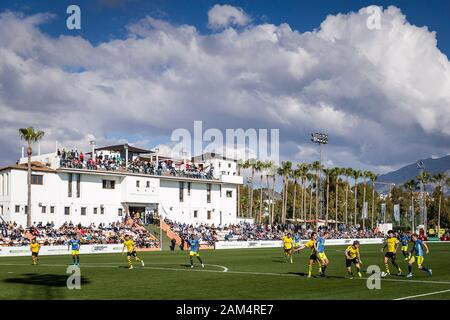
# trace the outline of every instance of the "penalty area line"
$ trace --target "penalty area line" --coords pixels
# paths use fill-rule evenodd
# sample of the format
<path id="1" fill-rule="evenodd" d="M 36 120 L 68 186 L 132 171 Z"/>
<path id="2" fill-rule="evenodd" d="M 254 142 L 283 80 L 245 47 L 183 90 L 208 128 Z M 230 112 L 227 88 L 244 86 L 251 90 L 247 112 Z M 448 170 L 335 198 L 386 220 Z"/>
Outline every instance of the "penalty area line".
<path id="1" fill-rule="evenodd" d="M 445 290 L 433 292 L 421 294 L 410 296 L 404 297 L 393 299 L 394 300 L 404 300 L 411 299 L 419 297 L 429 296 L 432 295 L 439 294 L 447 292 L 450 292 L 450 289 L 446 290 Z"/>

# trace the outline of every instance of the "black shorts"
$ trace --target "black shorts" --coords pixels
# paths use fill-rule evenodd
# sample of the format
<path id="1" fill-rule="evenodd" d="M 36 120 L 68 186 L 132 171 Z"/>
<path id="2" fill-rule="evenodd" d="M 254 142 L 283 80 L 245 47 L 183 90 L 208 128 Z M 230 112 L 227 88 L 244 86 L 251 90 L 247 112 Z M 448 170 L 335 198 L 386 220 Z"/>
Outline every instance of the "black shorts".
<path id="1" fill-rule="evenodd" d="M 352 258 L 354 259 L 346 259 L 346 265 L 347 267 L 351 267 L 351 265 L 352 263 L 356 265 L 358 262 L 357 258 Z"/>
<path id="2" fill-rule="evenodd" d="M 318 258 L 316 253 L 314 253 L 310 255 L 309 259 L 312 260 L 316 261 L 320 261 L 320 259 Z"/>
<path id="3" fill-rule="evenodd" d="M 385 255 L 385 257 L 391 259 L 391 260 L 395 260 L 396 256 L 397 255 L 393 252 L 386 252 Z"/>
<path id="4" fill-rule="evenodd" d="M 136 251 L 131 251 L 133 252 L 127 252 L 127 256 L 131 256 L 136 257 Z"/>
<path id="5" fill-rule="evenodd" d="M 32 257 L 38 257 L 39 253 L 40 252 L 32 252 Z"/>

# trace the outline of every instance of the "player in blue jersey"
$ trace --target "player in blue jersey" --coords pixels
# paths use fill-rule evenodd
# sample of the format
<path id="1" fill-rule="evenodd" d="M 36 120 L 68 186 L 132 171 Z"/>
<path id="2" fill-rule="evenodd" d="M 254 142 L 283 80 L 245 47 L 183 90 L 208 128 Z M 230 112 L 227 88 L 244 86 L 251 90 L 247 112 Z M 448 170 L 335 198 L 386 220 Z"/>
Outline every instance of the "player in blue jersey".
<path id="1" fill-rule="evenodd" d="M 299 233 L 297 231 L 294 235 L 293 242 L 294 249 L 298 248 L 299 246 L 300 248 L 301 241 L 301 237 Z"/>
<path id="2" fill-rule="evenodd" d="M 329 263 L 329 261 L 325 253 L 325 241 L 329 236 L 329 232 L 325 231 L 321 237 L 320 235 L 317 239 L 317 256 L 320 261 L 321 265 L 320 269 L 319 267 L 319 272 L 321 277 L 325 277 L 325 275 L 326 269 Z"/>
<path id="3" fill-rule="evenodd" d="M 190 258 L 190 262 L 191 268 L 194 268 L 193 259 L 193 258 L 195 255 L 201 264 L 202 268 L 204 268 L 204 264 L 203 264 L 202 260 L 199 255 L 200 242 L 198 238 L 197 240 L 195 237 L 195 235 L 191 235 L 191 238 L 187 241 L 190 248 L 190 252 L 189 254 Z"/>
<path id="4" fill-rule="evenodd" d="M 412 265 L 417 259 L 417 263 L 419 270 L 426 272 L 431 276 L 432 274 L 432 269 L 425 268 L 423 265 L 424 257 L 424 247 L 427 255 L 429 253 L 429 249 L 425 242 L 419 239 L 418 238 L 417 234 L 413 234 L 411 237 L 411 241 L 413 242 L 413 247 L 410 252 L 411 256 L 408 263 L 408 268 L 409 272 L 407 276 L 405 276 L 409 278 L 412 277 Z"/>
<path id="5" fill-rule="evenodd" d="M 81 246 L 81 242 L 78 236 L 74 236 L 68 243 L 68 250 L 72 249 L 72 254 L 73 264 L 79 266 L 80 263 L 79 252 Z"/>
<path id="6" fill-rule="evenodd" d="M 402 254 L 404 255 L 405 261 L 409 260 L 410 256 L 408 250 L 408 246 L 410 239 L 410 238 L 408 234 L 404 232 L 400 237 L 401 247 Z"/>

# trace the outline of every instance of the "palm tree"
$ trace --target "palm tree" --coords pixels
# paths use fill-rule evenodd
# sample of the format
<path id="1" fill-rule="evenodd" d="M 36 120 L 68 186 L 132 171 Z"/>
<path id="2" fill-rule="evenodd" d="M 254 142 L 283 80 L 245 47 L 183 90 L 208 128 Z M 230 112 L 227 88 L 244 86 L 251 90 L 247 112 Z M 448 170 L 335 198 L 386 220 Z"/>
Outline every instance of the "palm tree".
<path id="1" fill-rule="evenodd" d="M 240 185 L 238 185 L 237 190 L 237 200 L 238 198 L 237 205 L 237 216 L 240 217 L 241 208 L 240 207 L 240 200 L 241 202 L 240 195 Z M 237 162 L 237 175 L 240 176 L 241 176 L 241 169 L 243 168 L 244 162 L 240 158 Z"/>
<path id="2" fill-rule="evenodd" d="M 283 192 L 282 213 L 282 219 L 281 219 L 283 224 L 285 223 L 287 210 L 287 196 L 289 184 L 289 177 L 291 170 L 292 166 L 292 162 L 288 161 L 284 161 L 286 162 L 282 162 L 281 166 L 278 170 L 278 174 L 283 177 Z"/>
<path id="3" fill-rule="evenodd" d="M 242 169 L 246 169 L 250 168 L 250 162 L 251 161 L 247 160 L 242 164 Z M 247 206 L 247 217 L 250 217 L 249 211 L 250 203 L 252 201 L 249 201 L 248 205 Z M 248 192 L 247 196 L 250 200 L 250 189 L 248 186 L 247 192 Z"/>
<path id="4" fill-rule="evenodd" d="M 322 171 L 324 172 L 326 179 L 327 188 L 326 195 L 326 213 L 325 215 L 326 225 L 328 225 L 328 221 L 329 203 L 329 185 L 330 177 L 333 173 L 332 169 L 330 168 L 324 168 Z"/>
<path id="5" fill-rule="evenodd" d="M 271 211 L 272 209 L 271 216 L 271 224 L 273 224 L 274 220 L 275 202 L 275 187 L 277 174 L 278 170 L 278 166 L 274 165 L 273 165 L 271 174 L 272 178 L 272 188 L 271 192 L 272 196 Z"/>
<path id="6" fill-rule="evenodd" d="M 436 183 L 440 188 L 439 196 L 438 215 L 438 220 L 437 229 L 438 237 L 440 237 L 440 226 L 441 206 L 441 200 L 443 192 L 442 188 L 446 182 L 447 178 L 448 178 L 446 173 L 438 173 L 433 176 L 432 177 L 432 182 Z"/>
<path id="7" fill-rule="evenodd" d="M 26 141 L 28 145 L 27 148 L 28 163 L 27 164 L 28 171 L 27 178 L 27 213 L 26 211 L 27 217 L 27 228 L 31 227 L 32 218 L 31 207 L 31 164 L 32 148 L 32 144 L 42 139 L 45 133 L 39 130 L 35 130 L 32 126 L 27 128 L 23 128 L 19 129 L 20 138 Z"/>
<path id="8" fill-rule="evenodd" d="M 343 173 L 346 177 L 345 192 L 345 221 L 346 227 L 348 224 L 348 192 L 349 182 L 349 178 L 352 174 L 353 173 L 353 169 L 351 168 L 345 168 Z"/>
<path id="9" fill-rule="evenodd" d="M 260 197 L 259 214 L 258 219 L 255 219 L 256 222 L 257 220 L 260 224 L 262 222 L 262 218 L 263 198 L 263 179 L 265 167 L 265 163 L 262 161 L 258 160 L 256 163 L 255 167 L 255 171 L 260 173 Z"/>
<path id="10" fill-rule="evenodd" d="M 313 193 L 313 185 L 312 181 L 314 180 L 314 174 L 310 172 L 308 172 L 306 176 L 307 177 L 307 181 L 309 181 L 310 193 L 309 210 L 309 220 L 312 220 L 312 211 Z"/>
<path id="11" fill-rule="evenodd" d="M 375 198 L 375 181 L 377 180 L 378 176 L 378 175 L 372 172 L 368 172 L 370 173 L 369 176 L 368 176 L 371 182 L 372 186 L 372 198 L 371 217 L 371 227 L 373 230 L 374 218 Z"/>
<path id="12" fill-rule="evenodd" d="M 254 179 L 257 163 L 258 162 L 254 159 L 250 159 L 249 162 L 249 166 L 251 169 L 251 177 L 250 190 L 250 194 L 249 213 L 250 217 L 253 217 L 253 189 Z M 255 220 L 256 222 L 256 219 Z"/>
<path id="13" fill-rule="evenodd" d="M 271 205 L 271 201 L 272 201 L 271 197 L 271 193 L 269 190 L 270 186 L 269 185 L 269 176 L 271 175 L 274 165 L 273 161 L 270 160 L 265 163 L 265 175 L 267 187 L 268 208 L 268 212 L 270 217 Z"/>
<path id="14" fill-rule="evenodd" d="M 315 208 L 316 214 L 316 218 L 315 216 L 316 222 L 316 227 L 318 227 L 319 212 L 319 193 L 318 195 L 319 189 L 319 173 L 323 168 L 319 161 L 314 161 L 312 165 L 312 168 L 315 172 L 315 186 L 316 206 L 316 210 Z"/>
<path id="15" fill-rule="evenodd" d="M 295 224 L 296 214 L 296 207 L 297 189 L 298 180 L 301 176 L 301 170 L 297 168 L 291 171 L 291 178 L 292 178 L 294 182 L 294 186 L 293 205 L 293 220 Z"/>
<path id="16" fill-rule="evenodd" d="M 338 211 L 339 205 L 338 207 L 339 200 L 338 202 L 339 180 L 339 176 L 344 173 L 345 173 L 345 169 L 343 168 L 334 167 L 333 170 L 335 174 L 335 198 L 335 204 L 336 208 L 335 217 L 335 228 L 337 231 L 338 227 Z"/>
<path id="17" fill-rule="evenodd" d="M 305 216 L 306 208 L 306 201 L 305 197 L 306 187 L 305 188 L 306 180 L 306 175 L 308 171 L 308 165 L 305 163 L 301 163 L 297 165 L 297 169 L 299 170 L 301 178 L 301 219 L 306 220 L 306 214 Z"/>
<path id="18" fill-rule="evenodd" d="M 426 192 L 428 183 L 430 178 L 430 174 L 428 172 L 424 171 L 418 176 L 417 175 L 417 180 L 422 183 L 425 192 L 425 196 L 423 200 L 424 202 L 424 208 L 426 209 L 427 207 L 427 201 Z M 424 220 L 424 229 L 427 230 L 428 221 L 427 220 L 426 211 L 422 214 L 424 214 L 423 218 Z"/>
<path id="19" fill-rule="evenodd" d="M 354 224 L 356 227 L 357 221 L 357 181 L 361 176 L 361 171 L 357 170 L 354 170 L 351 175 L 354 180 L 354 219 Z"/>
<path id="20" fill-rule="evenodd" d="M 361 173 L 363 180 L 363 210 L 362 215 L 363 229 L 365 229 L 365 221 L 366 217 L 365 215 L 364 208 L 366 201 L 366 178 L 370 177 L 371 174 L 373 174 L 369 171 L 362 171 Z"/>
<path id="21" fill-rule="evenodd" d="M 410 192 L 411 198 L 411 232 L 414 233 L 414 224 L 415 220 L 414 213 L 414 195 L 413 193 L 416 189 L 417 191 L 417 183 L 415 180 L 411 179 L 404 183 L 403 186 L 404 189 Z"/>

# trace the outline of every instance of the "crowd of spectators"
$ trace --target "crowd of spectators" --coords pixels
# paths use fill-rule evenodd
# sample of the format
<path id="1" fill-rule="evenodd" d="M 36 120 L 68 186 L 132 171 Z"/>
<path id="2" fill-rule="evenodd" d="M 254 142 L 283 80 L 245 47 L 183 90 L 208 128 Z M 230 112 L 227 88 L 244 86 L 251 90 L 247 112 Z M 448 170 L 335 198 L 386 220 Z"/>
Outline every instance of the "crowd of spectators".
<path id="1" fill-rule="evenodd" d="M 193 233 L 203 241 L 212 244 L 216 241 L 224 240 L 229 241 L 269 240 L 281 240 L 286 232 L 298 233 L 302 239 L 309 239 L 310 235 L 316 229 L 309 226 L 286 224 L 252 224 L 244 222 L 237 224 L 226 225 L 222 226 L 207 225 L 202 223 L 197 225 L 176 222 L 165 219 L 166 222 L 171 228 L 175 232 L 182 238 L 186 240 Z M 368 238 L 380 238 L 384 237 L 383 233 L 377 230 L 349 228 L 348 230 L 336 230 L 329 227 L 330 239 Z M 325 228 L 320 228 L 320 231 L 325 230 Z"/>
<path id="2" fill-rule="evenodd" d="M 120 244 L 125 234 L 130 235 L 134 240 L 137 247 L 142 248 L 159 248 L 159 240 L 150 233 L 140 224 L 134 221 L 130 223 L 120 222 L 105 224 L 83 226 L 80 224 L 76 225 L 67 222 L 61 226 L 57 228 L 52 224 L 48 223 L 44 225 L 40 223 L 27 229 L 14 223 L 1 222 L 0 227 L 0 246 L 19 246 L 28 245 L 31 238 L 35 238 L 40 244 L 45 246 L 54 245 L 66 245 L 70 239 L 79 235 L 82 244 Z"/>
<path id="3" fill-rule="evenodd" d="M 113 171 L 119 170 L 152 175 L 169 175 L 181 177 L 188 177 L 202 179 L 213 179 L 213 165 L 204 166 L 202 164 L 178 162 L 169 159 L 165 159 L 156 161 L 150 161 L 147 159 L 138 157 L 128 162 L 128 167 L 126 167 L 126 161 L 121 156 L 119 152 L 112 155 L 104 155 L 103 152 L 95 153 L 94 157 L 86 157 L 84 153 L 77 150 L 64 151 L 58 149 L 57 154 L 60 160 L 60 167 L 81 169 Z"/>

